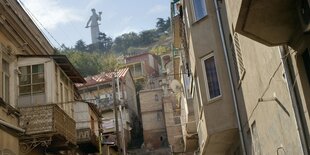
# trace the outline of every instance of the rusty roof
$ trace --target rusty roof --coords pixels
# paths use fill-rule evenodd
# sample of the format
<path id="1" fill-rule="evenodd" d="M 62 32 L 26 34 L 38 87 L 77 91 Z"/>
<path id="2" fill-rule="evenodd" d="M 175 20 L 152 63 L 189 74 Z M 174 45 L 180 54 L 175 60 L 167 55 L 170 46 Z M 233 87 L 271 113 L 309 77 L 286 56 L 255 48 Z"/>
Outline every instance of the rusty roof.
<path id="1" fill-rule="evenodd" d="M 113 74 L 116 72 L 110 72 L 106 73 L 104 72 L 93 76 L 89 76 L 85 78 L 86 83 L 82 84 L 77 84 L 76 86 L 79 88 L 88 87 L 86 86 L 91 86 L 103 83 L 110 82 L 112 81 Z M 122 68 L 124 69 L 120 69 L 117 71 L 117 75 L 114 77 L 118 77 L 122 80 L 124 79 L 129 70 L 129 68 Z"/>

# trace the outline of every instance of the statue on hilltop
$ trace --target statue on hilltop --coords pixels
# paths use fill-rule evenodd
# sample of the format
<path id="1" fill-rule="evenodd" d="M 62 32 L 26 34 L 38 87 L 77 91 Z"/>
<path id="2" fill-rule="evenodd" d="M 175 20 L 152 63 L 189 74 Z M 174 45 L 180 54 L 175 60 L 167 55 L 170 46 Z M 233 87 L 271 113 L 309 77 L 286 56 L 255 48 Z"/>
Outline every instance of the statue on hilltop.
<path id="1" fill-rule="evenodd" d="M 86 25 L 86 28 L 91 28 L 91 32 L 92 44 L 94 44 L 98 42 L 99 42 L 99 36 L 100 32 L 99 27 L 100 24 L 97 22 L 102 20 L 101 19 L 102 12 L 99 12 L 99 15 L 97 14 L 95 9 L 93 8 L 92 10 L 91 8 L 92 14 L 89 19 Z"/>

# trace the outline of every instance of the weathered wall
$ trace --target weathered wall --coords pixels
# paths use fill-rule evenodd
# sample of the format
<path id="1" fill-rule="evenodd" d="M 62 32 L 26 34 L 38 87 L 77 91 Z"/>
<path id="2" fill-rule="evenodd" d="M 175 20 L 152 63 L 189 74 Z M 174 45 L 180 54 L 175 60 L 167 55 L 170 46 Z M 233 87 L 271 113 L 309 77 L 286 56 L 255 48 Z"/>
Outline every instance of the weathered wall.
<path id="1" fill-rule="evenodd" d="M 0 124 L 0 152 L 6 150 L 11 152 L 17 155 L 19 154 L 19 140 L 17 135 L 12 129 L 6 128 Z M 17 118 L 12 115 L 7 115 L 6 110 L 2 107 L 0 105 L 0 116 L 1 120 L 2 120 L 15 126 L 18 126 L 18 122 Z"/>
<path id="2" fill-rule="evenodd" d="M 287 82 L 284 73 L 283 65 L 281 61 L 278 47 L 268 47 L 241 35 L 238 34 L 240 51 L 245 70 L 244 78 L 239 81 L 234 81 L 237 87 L 238 102 L 240 109 L 243 128 L 247 150 L 249 152 L 255 151 L 254 152 L 262 154 L 276 154 L 279 148 L 287 154 L 302 154 L 298 133 L 296 125 L 295 116 L 287 86 Z M 223 15 L 228 21 L 224 24 L 226 39 L 230 35 L 234 35 L 234 30 L 238 16 L 241 3 L 239 0 L 235 2 L 225 1 L 226 5 L 219 6 L 227 10 Z"/>
<path id="3" fill-rule="evenodd" d="M 168 142 L 165 123 L 164 116 L 162 101 L 162 96 L 163 94 L 162 89 L 153 89 L 151 90 L 144 90 L 139 92 L 142 121 L 143 126 L 144 142 L 144 146 L 148 149 L 154 150 L 162 147 L 166 147 L 168 146 Z"/>
<path id="4" fill-rule="evenodd" d="M 185 7 L 185 17 L 187 18 L 185 22 L 186 26 L 189 48 L 189 53 L 188 53 L 192 75 L 190 83 L 196 79 L 194 86 L 191 92 L 198 92 L 196 96 L 200 98 L 194 100 L 199 104 L 194 104 L 195 114 L 199 139 L 199 144 L 201 153 L 205 153 L 204 151 L 211 153 L 216 153 L 225 152 L 224 150 L 234 141 L 228 137 L 236 134 L 237 124 L 233 104 L 233 98 L 229 81 L 229 77 L 222 45 L 216 17 L 216 11 L 214 7 L 214 2 L 211 0 L 205 0 L 207 15 L 198 21 L 193 20 L 194 14 L 193 6 L 191 7 L 190 1 L 184 1 Z M 218 97 L 211 99 L 208 96 L 208 85 L 203 60 L 210 56 L 214 56 L 215 64 L 220 90 L 220 94 Z M 228 130 L 232 130 L 235 132 L 230 132 L 227 136 Z M 212 136 L 221 135 L 221 132 L 223 136 L 217 136 L 212 138 Z M 210 148 L 209 152 L 206 150 Z"/>

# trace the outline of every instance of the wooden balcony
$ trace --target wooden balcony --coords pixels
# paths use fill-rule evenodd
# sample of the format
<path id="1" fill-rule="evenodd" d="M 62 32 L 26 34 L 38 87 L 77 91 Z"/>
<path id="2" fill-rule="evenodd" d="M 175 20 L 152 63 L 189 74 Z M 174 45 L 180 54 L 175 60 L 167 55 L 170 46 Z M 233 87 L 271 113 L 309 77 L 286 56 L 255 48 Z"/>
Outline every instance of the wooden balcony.
<path id="1" fill-rule="evenodd" d="M 20 126 L 26 130 L 26 135 L 21 137 L 21 143 L 25 143 L 25 145 L 33 145 L 30 143 L 36 142 L 40 139 L 45 139 L 47 140 L 41 141 L 47 148 L 53 150 L 53 149 L 58 150 L 65 150 L 75 146 L 76 142 L 76 136 L 75 121 L 61 109 L 58 105 L 54 104 L 50 104 L 48 105 L 44 105 L 20 108 L 21 117 L 19 122 Z"/>
<path id="2" fill-rule="evenodd" d="M 83 129 L 77 129 L 76 134 L 77 132 L 77 143 L 79 146 L 80 150 L 84 152 L 85 153 L 94 153 L 99 151 L 99 140 L 97 135 L 95 135 L 94 131 L 93 131 L 89 128 L 85 128 Z"/>
<path id="3" fill-rule="evenodd" d="M 268 46 L 275 46 L 284 44 L 288 44 L 294 47 L 296 43 L 300 43 L 310 30 L 309 15 L 309 0 L 261 0 L 257 1 L 251 0 L 242 0 L 236 26 L 236 31 L 247 37 L 259 42 Z M 236 4 L 233 5 L 237 6 Z"/>

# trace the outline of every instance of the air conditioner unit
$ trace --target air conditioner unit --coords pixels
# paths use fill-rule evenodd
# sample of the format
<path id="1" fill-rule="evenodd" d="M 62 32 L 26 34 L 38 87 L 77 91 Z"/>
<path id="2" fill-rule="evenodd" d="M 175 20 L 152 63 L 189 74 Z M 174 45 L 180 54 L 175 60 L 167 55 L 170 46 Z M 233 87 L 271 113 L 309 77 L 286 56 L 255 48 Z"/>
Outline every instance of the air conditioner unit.
<path id="1" fill-rule="evenodd" d="M 302 27 L 304 32 L 310 32 L 310 0 L 299 0 L 298 8 L 298 12 L 301 24 Z"/>

